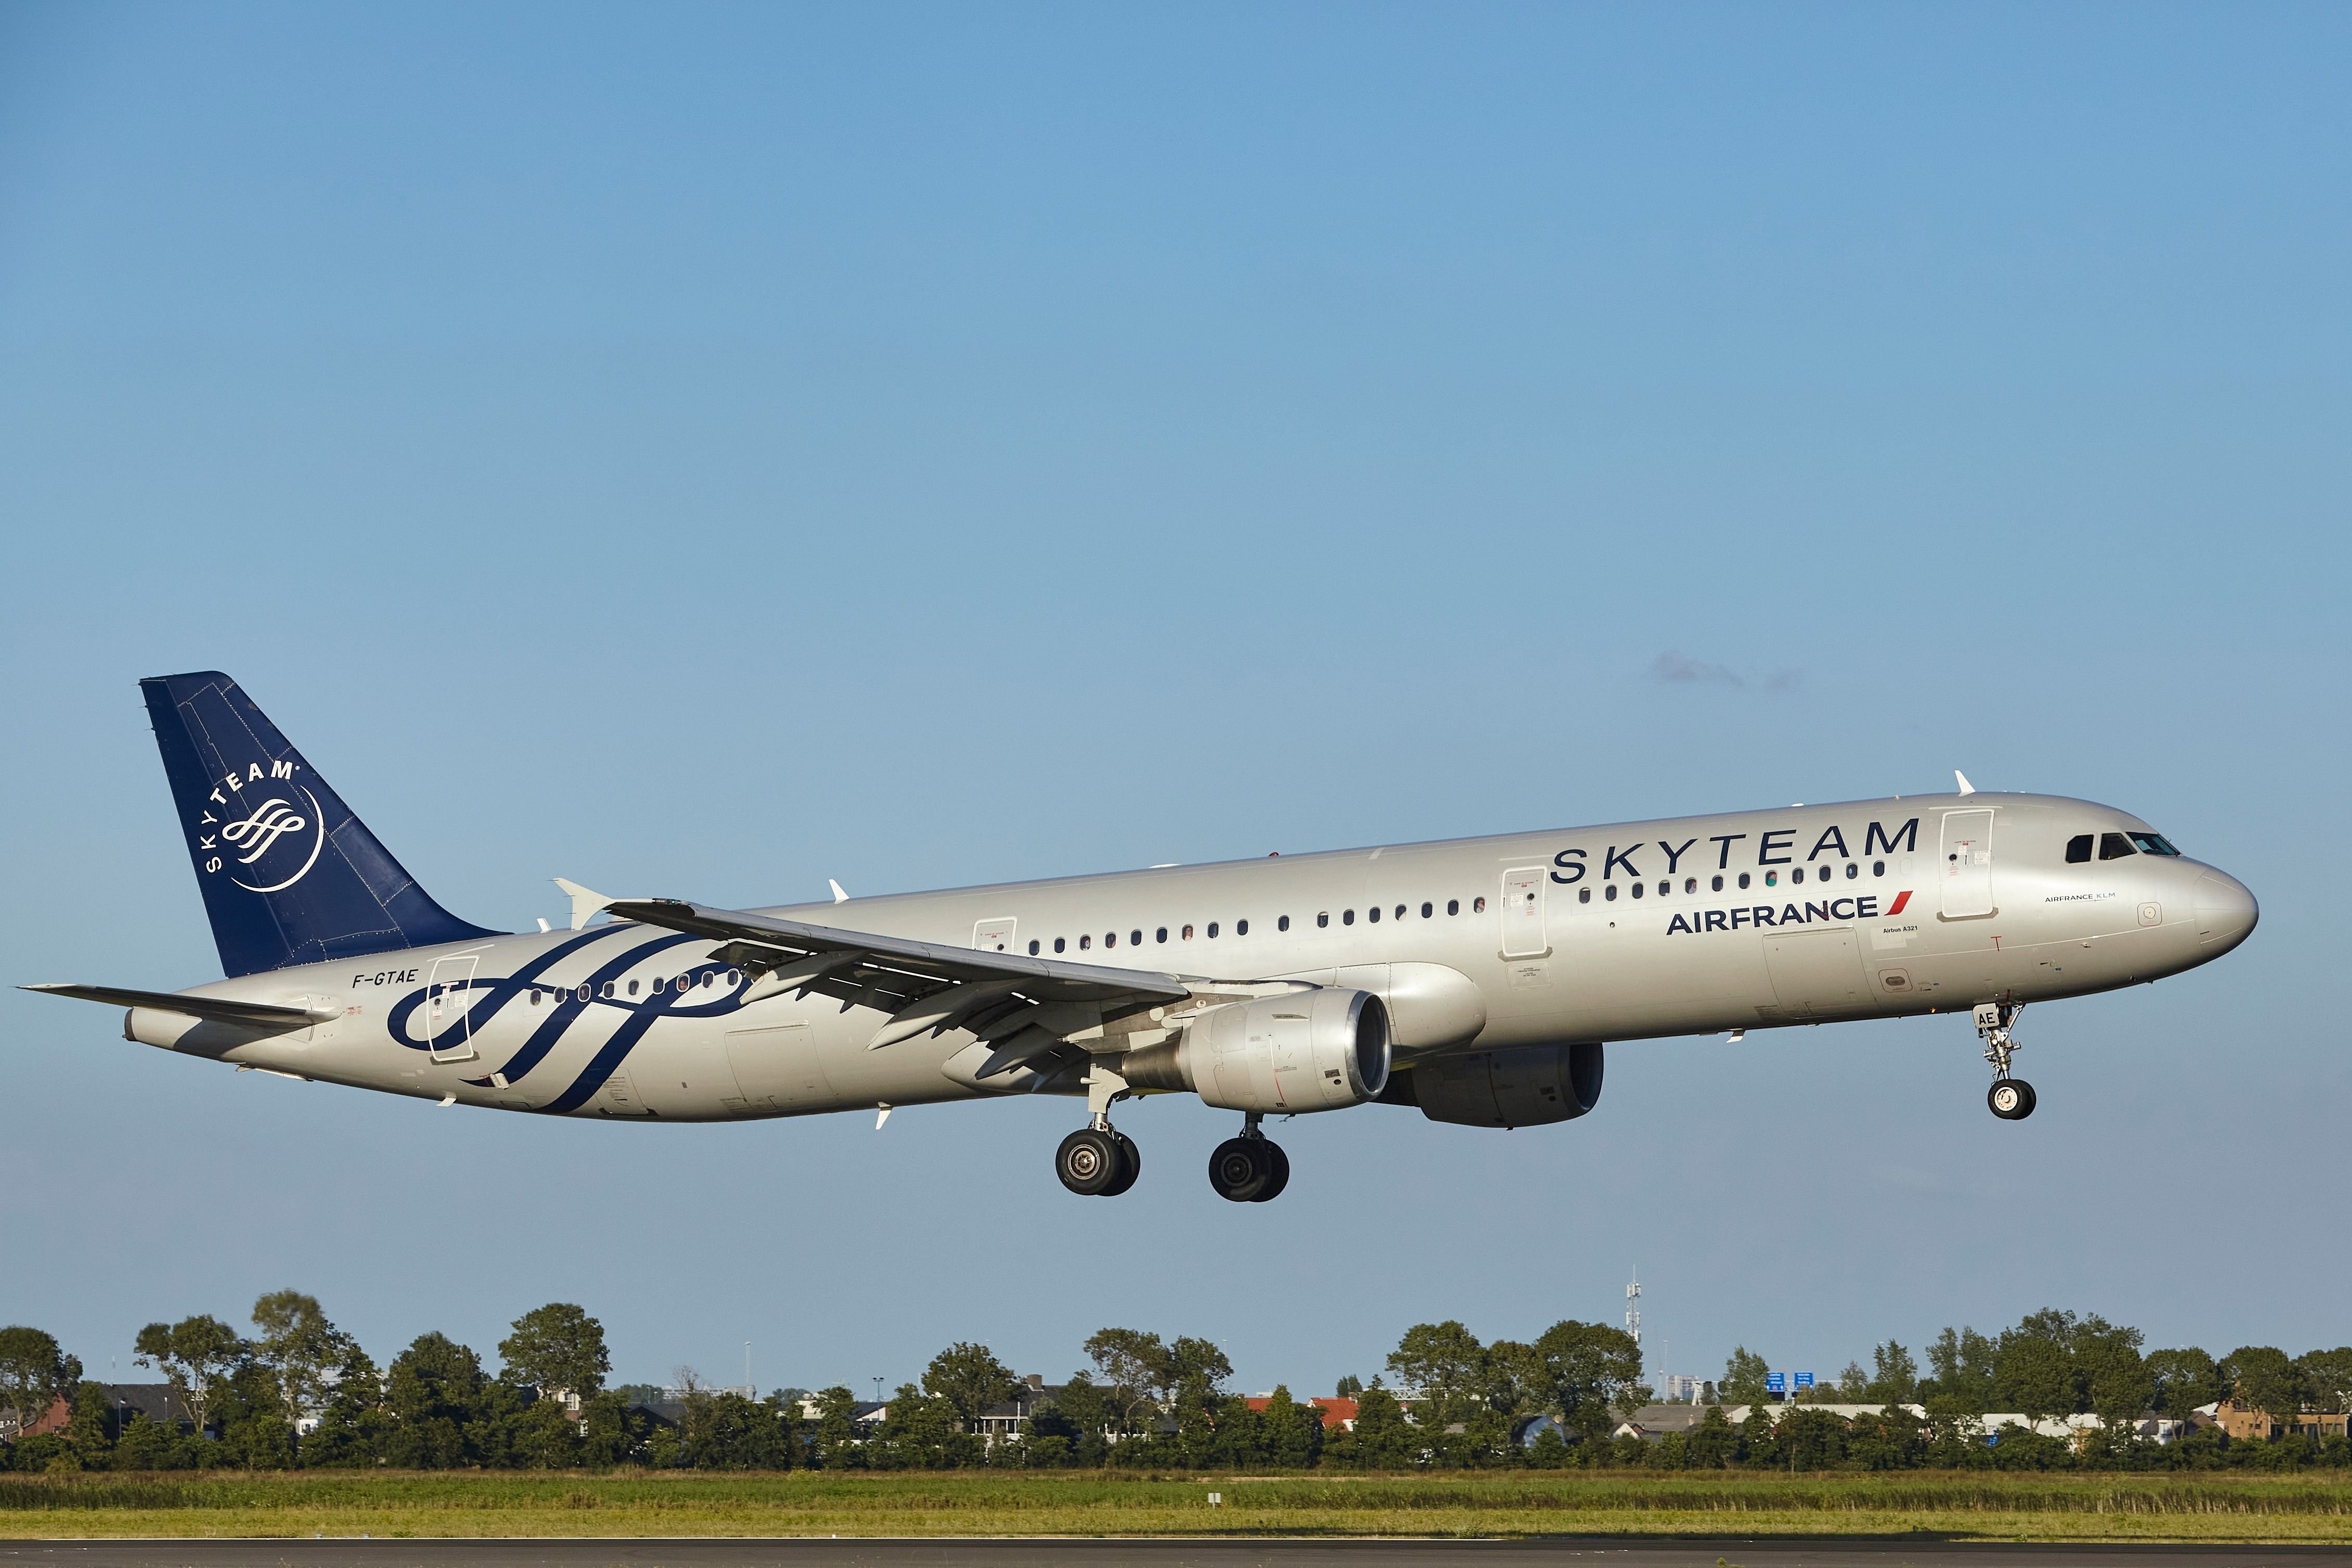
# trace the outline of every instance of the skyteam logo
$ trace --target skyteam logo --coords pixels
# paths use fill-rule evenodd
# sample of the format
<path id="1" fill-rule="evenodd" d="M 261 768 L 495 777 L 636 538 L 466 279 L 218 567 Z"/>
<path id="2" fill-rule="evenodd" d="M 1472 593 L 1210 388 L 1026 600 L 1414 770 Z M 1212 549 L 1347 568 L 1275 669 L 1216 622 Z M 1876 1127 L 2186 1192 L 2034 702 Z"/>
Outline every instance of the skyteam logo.
<path id="1" fill-rule="evenodd" d="M 223 872 L 240 889 L 260 894 L 278 892 L 298 883 L 312 869 L 323 847 L 323 815 L 314 795 L 294 778 L 299 765 L 287 760 L 229 770 L 211 792 L 198 825 L 198 848 L 206 875 Z"/>

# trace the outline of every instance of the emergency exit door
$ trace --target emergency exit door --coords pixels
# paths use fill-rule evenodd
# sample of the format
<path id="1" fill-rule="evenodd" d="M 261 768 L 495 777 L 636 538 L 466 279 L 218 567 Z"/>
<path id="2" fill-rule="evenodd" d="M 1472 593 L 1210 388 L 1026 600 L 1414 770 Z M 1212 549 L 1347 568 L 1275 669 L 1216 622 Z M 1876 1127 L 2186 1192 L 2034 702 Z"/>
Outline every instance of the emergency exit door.
<path id="1" fill-rule="evenodd" d="M 1991 885 L 1992 852 L 1991 838 L 1995 813 L 1987 809 L 1947 812 L 1942 818 L 1942 852 L 1939 868 L 1941 913 L 1949 920 L 1986 916 L 1996 912 Z"/>
<path id="2" fill-rule="evenodd" d="M 1500 918 L 1503 955 L 1507 958 L 1539 956 L 1548 951 L 1543 907 L 1546 870 L 1539 867 L 1507 870 L 1503 874 Z"/>
<path id="3" fill-rule="evenodd" d="M 456 1062 L 474 1059 L 476 1053 L 471 1044 L 468 1010 L 473 1000 L 471 982 L 478 962 L 478 953 L 436 960 L 427 975 L 425 1035 L 431 1061 Z"/>

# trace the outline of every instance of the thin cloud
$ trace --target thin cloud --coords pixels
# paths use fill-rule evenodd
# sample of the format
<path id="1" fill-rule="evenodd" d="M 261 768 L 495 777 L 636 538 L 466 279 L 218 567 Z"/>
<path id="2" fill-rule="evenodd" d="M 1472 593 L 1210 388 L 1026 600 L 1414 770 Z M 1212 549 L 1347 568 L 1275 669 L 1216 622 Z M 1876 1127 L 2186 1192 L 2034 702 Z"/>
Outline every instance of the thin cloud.
<path id="1" fill-rule="evenodd" d="M 1785 669 L 1759 677 L 1746 676 L 1727 665 L 1691 658 L 1677 651 L 1670 650 L 1658 655 L 1650 668 L 1650 678 L 1666 683 L 1717 685 L 1779 692 L 1793 689 L 1803 684 L 1804 671 L 1798 669 Z"/>

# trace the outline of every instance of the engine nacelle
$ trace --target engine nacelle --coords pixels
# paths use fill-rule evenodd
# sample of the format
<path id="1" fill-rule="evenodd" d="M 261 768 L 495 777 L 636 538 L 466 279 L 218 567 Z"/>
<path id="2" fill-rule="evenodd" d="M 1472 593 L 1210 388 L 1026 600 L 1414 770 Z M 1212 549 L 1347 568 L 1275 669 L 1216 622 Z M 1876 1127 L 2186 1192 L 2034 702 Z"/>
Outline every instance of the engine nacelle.
<path id="1" fill-rule="evenodd" d="M 1597 1104 L 1603 1075 L 1603 1045 L 1598 1041 L 1470 1053 L 1429 1058 L 1396 1074 L 1380 1098 L 1382 1103 L 1417 1105 L 1430 1120 L 1472 1126 L 1514 1128 L 1559 1122 L 1583 1115 Z"/>
<path id="2" fill-rule="evenodd" d="M 1220 1005 L 1197 1016 L 1178 1039 L 1130 1051 L 1115 1069 L 1128 1084 L 1139 1089 L 1195 1092 L 1211 1106 L 1253 1112 L 1292 1114 L 1359 1105 L 1378 1098 L 1389 1081 L 1391 1049 L 1388 1014 L 1381 999 L 1365 991 L 1326 988 Z"/>

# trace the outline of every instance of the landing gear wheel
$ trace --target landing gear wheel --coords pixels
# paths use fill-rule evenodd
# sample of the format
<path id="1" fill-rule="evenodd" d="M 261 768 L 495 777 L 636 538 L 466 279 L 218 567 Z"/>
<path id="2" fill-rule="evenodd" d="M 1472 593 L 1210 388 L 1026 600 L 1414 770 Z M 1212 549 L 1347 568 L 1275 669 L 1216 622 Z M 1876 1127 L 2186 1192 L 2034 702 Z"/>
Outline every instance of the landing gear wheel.
<path id="1" fill-rule="evenodd" d="M 1104 1195 L 1129 1168 L 1116 1133 L 1087 1127 L 1072 1133 L 1062 1142 L 1055 1155 L 1055 1173 L 1067 1190 L 1082 1195 Z"/>
<path id="2" fill-rule="evenodd" d="M 1238 1137 L 1226 1140 L 1213 1150 L 1208 1168 L 1213 1189 L 1229 1201 L 1242 1203 L 1255 1202 L 1270 1184 L 1276 1170 L 1274 1159 L 1264 1152 L 1274 1147 L 1262 1138 Z"/>
<path id="3" fill-rule="evenodd" d="M 2020 1121 L 2031 1115 L 2035 1108 L 2036 1097 L 2032 1085 L 2021 1079 L 2005 1078 L 1995 1081 L 1989 1091 L 1988 1103 L 1993 1114 L 2002 1120 Z"/>
<path id="4" fill-rule="evenodd" d="M 1286 1155 L 1280 1146 L 1268 1141 L 1263 1141 L 1262 1147 L 1270 1163 L 1270 1175 L 1264 1188 L 1252 1201 L 1259 1203 L 1269 1202 L 1280 1194 L 1286 1185 L 1290 1173 L 1290 1166 Z"/>
<path id="5" fill-rule="evenodd" d="M 1113 1196 L 1122 1194 L 1133 1186 L 1140 1174 L 1140 1152 L 1134 1142 L 1123 1133 L 1113 1131 L 1111 1135 L 1118 1146 L 1120 1157 L 1118 1173 L 1110 1184 L 1103 1189 L 1101 1195 Z"/>

